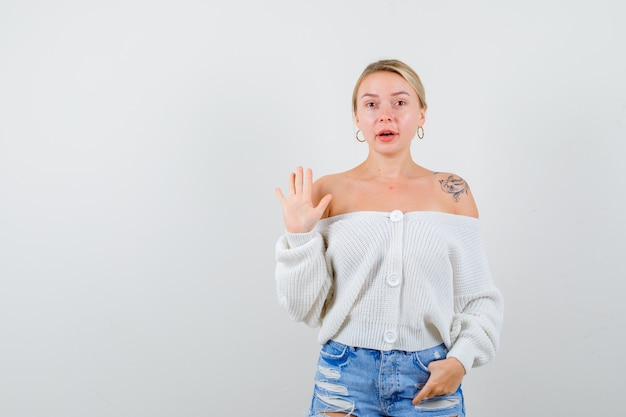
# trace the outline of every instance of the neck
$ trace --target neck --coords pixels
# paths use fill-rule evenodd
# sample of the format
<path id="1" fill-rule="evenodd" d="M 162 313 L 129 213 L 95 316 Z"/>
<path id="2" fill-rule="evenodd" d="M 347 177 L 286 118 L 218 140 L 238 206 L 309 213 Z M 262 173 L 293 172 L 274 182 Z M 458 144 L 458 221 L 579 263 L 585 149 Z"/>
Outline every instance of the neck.
<path id="1" fill-rule="evenodd" d="M 389 158 L 378 155 L 374 156 L 370 154 L 364 162 L 359 167 L 362 172 L 369 177 L 392 180 L 404 177 L 410 177 L 415 175 L 416 170 L 421 168 L 413 161 L 410 155 L 389 157 Z"/>

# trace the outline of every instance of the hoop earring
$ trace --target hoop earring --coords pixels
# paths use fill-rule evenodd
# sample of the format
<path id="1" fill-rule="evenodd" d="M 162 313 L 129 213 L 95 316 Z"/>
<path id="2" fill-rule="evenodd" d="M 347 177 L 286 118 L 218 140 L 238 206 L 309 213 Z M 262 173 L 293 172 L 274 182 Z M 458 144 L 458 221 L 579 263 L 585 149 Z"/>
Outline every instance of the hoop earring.
<path id="1" fill-rule="evenodd" d="M 419 126 L 417 130 L 417 135 L 420 140 L 424 138 L 424 131 L 423 127 Z"/>
<path id="2" fill-rule="evenodd" d="M 357 141 L 362 143 L 367 141 L 365 140 L 367 139 L 360 139 L 359 136 L 358 136 L 361 131 L 362 130 L 357 130 L 355 134 L 355 137 Z"/>

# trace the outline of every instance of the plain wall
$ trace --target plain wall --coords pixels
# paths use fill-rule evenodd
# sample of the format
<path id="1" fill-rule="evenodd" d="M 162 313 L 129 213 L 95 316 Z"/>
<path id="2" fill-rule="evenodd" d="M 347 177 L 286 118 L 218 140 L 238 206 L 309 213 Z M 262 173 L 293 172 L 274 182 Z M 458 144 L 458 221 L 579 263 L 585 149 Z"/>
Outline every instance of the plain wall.
<path id="1" fill-rule="evenodd" d="M 274 280 L 274 244 L 284 228 L 274 186 L 286 187 L 289 173 L 298 165 L 310 166 L 318 176 L 351 168 L 364 158 L 366 146 L 355 141 L 350 105 L 351 88 L 365 65 L 378 58 L 402 58 L 422 76 L 429 103 L 424 140 L 413 144 L 415 161 L 431 169 L 456 172 L 468 181 L 478 202 L 493 276 L 505 297 L 505 319 L 500 353 L 492 364 L 470 371 L 464 380 L 468 415 L 486 417 L 622 415 L 626 341 L 624 188 L 620 169 L 626 152 L 626 78 L 624 8 L 621 1 L 411 1 L 407 0 L 295 1 L 16 1 L 0 0 L 0 417 L 301 416 L 309 402 L 317 353 L 317 330 L 290 321 L 276 303 Z"/>

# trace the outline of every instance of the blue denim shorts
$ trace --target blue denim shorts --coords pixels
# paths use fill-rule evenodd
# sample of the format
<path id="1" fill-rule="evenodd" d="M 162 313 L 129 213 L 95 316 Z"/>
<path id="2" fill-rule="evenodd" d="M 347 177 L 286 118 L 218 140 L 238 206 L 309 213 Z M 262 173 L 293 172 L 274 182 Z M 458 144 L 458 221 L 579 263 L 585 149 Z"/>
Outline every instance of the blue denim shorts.
<path id="1" fill-rule="evenodd" d="M 364 417 L 386 416 L 391 417 L 440 417 L 465 416 L 464 401 L 461 387 L 453 394 L 434 397 L 413 406 L 412 401 L 419 391 L 425 384 L 430 374 L 427 366 L 433 361 L 446 358 L 447 350 L 443 344 L 438 346 L 417 352 L 385 351 L 351 347 L 331 340 L 324 345 L 321 350 L 315 380 L 315 387 L 309 417 L 326 417 L 323 412 L 342 412 L 351 416 Z"/>

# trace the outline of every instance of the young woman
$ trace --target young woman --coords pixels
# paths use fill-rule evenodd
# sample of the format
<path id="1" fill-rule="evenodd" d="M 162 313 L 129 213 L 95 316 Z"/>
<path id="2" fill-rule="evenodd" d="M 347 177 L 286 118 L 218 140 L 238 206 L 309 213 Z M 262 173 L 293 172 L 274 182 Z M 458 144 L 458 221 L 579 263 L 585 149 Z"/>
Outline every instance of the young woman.
<path id="1" fill-rule="evenodd" d="M 367 66 L 355 85 L 352 100 L 357 140 L 368 143 L 369 151 L 365 161 L 348 171 L 322 177 L 313 183 L 311 170 L 299 167 L 290 176 L 287 196 L 275 189 L 282 208 L 286 231 L 276 244 L 276 278 L 279 303 L 293 319 L 320 328 L 319 340 L 322 345 L 309 417 L 378 416 L 465 416 L 461 382 L 467 370 L 491 361 L 497 351 L 503 311 L 502 295 L 492 281 L 481 235 L 476 204 L 466 181 L 452 173 L 433 172 L 415 163 L 411 154 L 411 143 L 415 136 L 423 139 L 427 105 L 420 77 L 410 67 L 398 60 L 381 60 Z"/>

